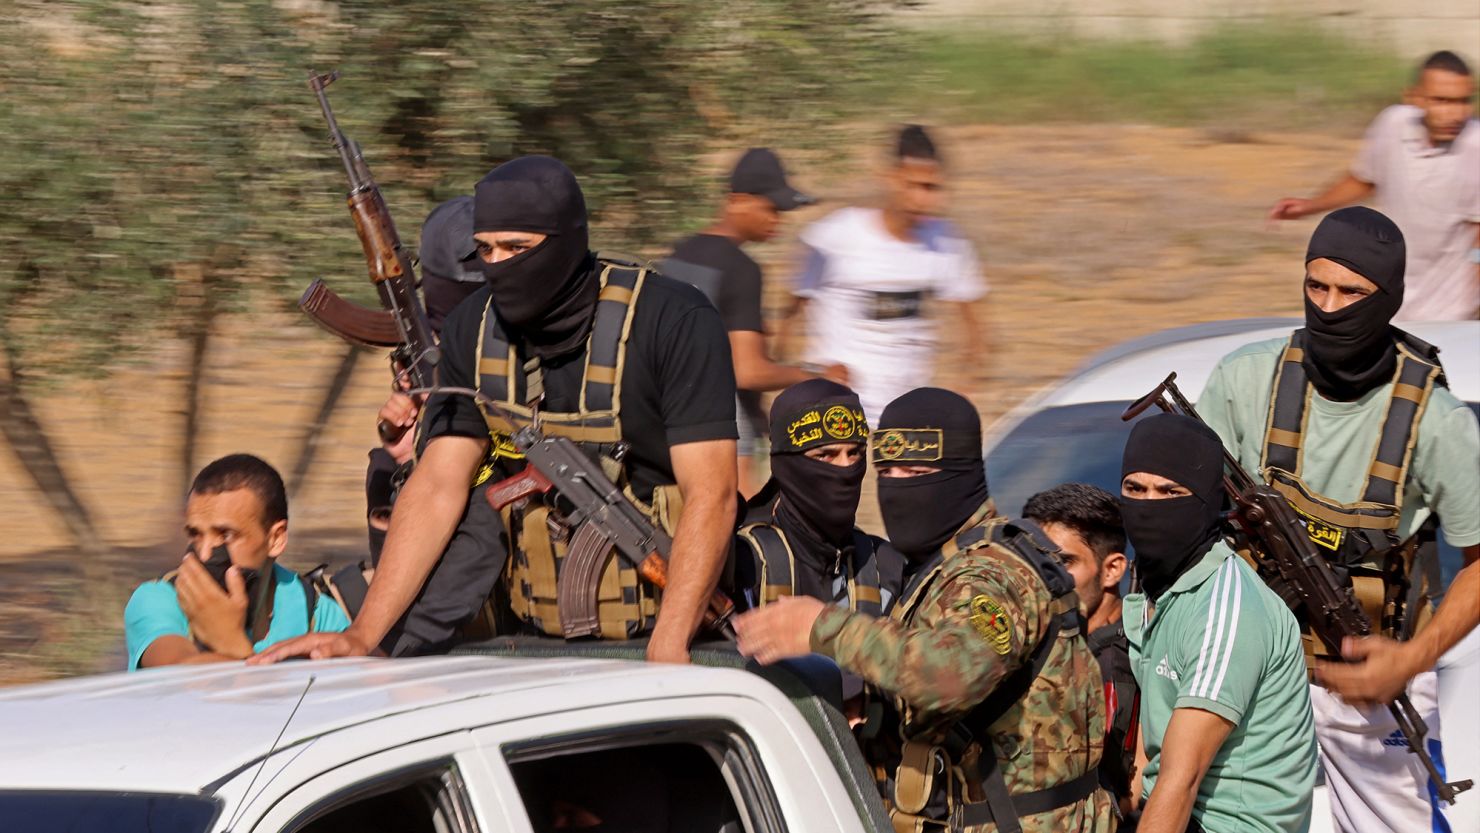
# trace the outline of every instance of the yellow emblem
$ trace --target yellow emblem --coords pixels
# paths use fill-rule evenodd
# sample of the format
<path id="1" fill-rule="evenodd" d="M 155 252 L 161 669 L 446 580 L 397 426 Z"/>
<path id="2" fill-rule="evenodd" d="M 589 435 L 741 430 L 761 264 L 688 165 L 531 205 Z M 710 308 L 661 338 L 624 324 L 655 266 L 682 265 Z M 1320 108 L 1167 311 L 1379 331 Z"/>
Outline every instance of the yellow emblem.
<path id="1" fill-rule="evenodd" d="M 887 460 L 897 459 L 906 449 L 906 441 L 904 435 L 897 431 L 889 431 L 882 434 L 877 441 L 877 450 L 880 457 Z"/>
<path id="2" fill-rule="evenodd" d="M 1295 510 L 1305 525 L 1309 536 L 1312 542 L 1333 552 L 1339 550 L 1345 532 L 1339 527 L 1328 524 L 1298 509 Z"/>
<path id="3" fill-rule="evenodd" d="M 847 407 L 839 405 L 828 409 L 823 417 L 823 426 L 830 436 L 837 439 L 849 439 L 854 436 L 857 425 L 854 416 Z"/>
<path id="4" fill-rule="evenodd" d="M 1012 626 L 1006 611 L 998 602 L 986 595 L 977 595 L 970 602 L 970 622 L 982 638 L 1000 655 L 1006 655 L 1011 648 Z"/>

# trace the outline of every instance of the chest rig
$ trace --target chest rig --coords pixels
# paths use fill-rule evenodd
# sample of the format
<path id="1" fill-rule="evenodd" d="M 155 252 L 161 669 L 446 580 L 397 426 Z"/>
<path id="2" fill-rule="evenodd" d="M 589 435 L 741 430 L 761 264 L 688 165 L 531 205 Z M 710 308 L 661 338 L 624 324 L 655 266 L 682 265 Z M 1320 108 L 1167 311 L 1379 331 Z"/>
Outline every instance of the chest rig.
<path id="1" fill-rule="evenodd" d="M 798 595 L 795 578 L 798 566 L 792 543 L 784 530 L 770 523 L 759 522 L 743 525 L 736 535 L 750 546 L 757 558 L 760 595 L 757 605 L 768 604 L 781 597 Z M 876 617 L 881 617 L 885 604 L 882 593 L 882 583 L 873 540 L 856 528 L 853 532 L 853 545 L 847 558 L 840 557 L 833 571 L 834 578 L 845 583 L 847 609 Z M 841 601 L 835 598 L 822 601 Z"/>
<path id="2" fill-rule="evenodd" d="M 1311 541 L 1335 566 L 1350 576 L 1358 600 L 1370 618 L 1391 636 L 1405 635 L 1412 625 L 1405 613 L 1412 589 L 1410 578 L 1420 543 L 1433 537 L 1433 518 L 1420 530 L 1415 540 L 1400 546 L 1398 530 L 1409 467 L 1417 439 L 1417 427 L 1435 387 L 1447 385 L 1435 348 L 1405 333 L 1397 333 L 1397 361 L 1391 392 L 1372 452 L 1361 497 L 1353 503 L 1341 503 L 1321 495 L 1302 479 L 1307 423 L 1314 391 L 1302 364 L 1306 347 L 1305 330 L 1294 331 L 1276 370 L 1259 469 L 1268 483 L 1288 501 L 1306 526 Z"/>
<path id="3" fill-rule="evenodd" d="M 1057 558 L 1058 549 L 1032 521 L 998 519 L 972 525 L 946 544 L 912 576 L 889 618 L 907 626 L 944 572 L 953 554 L 999 545 L 1030 564 L 1051 594 L 1049 626 L 1030 654 L 1029 660 L 1004 680 L 990 696 L 959 721 L 910 737 L 914 713 L 908 703 L 896 701 L 905 736 L 895 780 L 891 820 L 898 833 L 959 832 L 994 823 L 1000 833 L 1021 833 L 1021 818 L 1073 804 L 1091 795 L 1098 786 L 1098 769 L 1092 768 L 1072 780 L 1030 792 L 1011 793 L 1005 781 L 993 737 L 993 729 L 1013 729 L 997 725 L 1016 702 L 1022 699 L 1042 672 L 1056 644 L 1080 637 L 1084 625 L 1072 579 Z"/>
<path id="4" fill-rule="evenodd" d="M 620 403 L 622 377 L 635 304 L 648 273 L 645 266 L 600 259 L 599 294 L 585 356 L 577 410 L 564 412 L 539 409 L 539 429 L 546 434 L 567 437 L 601 465 L 603 470 L 654 523 L 672 534 L 680 507 L 676 488 L 655 490 L 651 504 L 640 501 L 632 493 L 622 461 L 626 448 L 621 435 Z M 546 501 L 511 506 L 502 511 L 512 553 L 504 578 L 511 611 L 527 627 L 551 636 L 563 636 L 557 599 L 562 562 L 569 550 L 571 531 L 561 521 L 557 500 L 551 494 Z M 512 443 L 512 434 L 535 418 L 535 406 L 543 394 L 543 381 L 538 359 L 520 362 L 489 303 L 481 321 L 478 348 L 478 389 L 508 413 L 483 409 L 491 439 L 491 459 L 520 456 Z M 600 575 L 597 597 L 601 639 L 628 639 L 650 631 L 657 617 L 657 591 L 640 580 L 637 572 L 614 552 L 608 553 Z"/>

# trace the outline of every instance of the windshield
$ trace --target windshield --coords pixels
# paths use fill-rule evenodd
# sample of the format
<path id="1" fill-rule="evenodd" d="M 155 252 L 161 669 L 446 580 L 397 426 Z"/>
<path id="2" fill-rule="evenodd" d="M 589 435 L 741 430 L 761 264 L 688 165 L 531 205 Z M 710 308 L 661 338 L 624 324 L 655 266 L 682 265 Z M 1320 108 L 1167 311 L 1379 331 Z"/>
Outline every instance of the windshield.
<path id="1" fill-rule="evenodd" d="M 204 796 L 115 792 L 47 791 L 2 791 L 0 795 L 0 818 L 5 819 L 4 829 L 9 833 L 173 833 L 205 833 L 216 818 L 220 806 L 213 800 Z"/>
<path id="2" fill-rule="evenodd" d="M 1132 424 L 1119 419 L 1129 401 L 1080 404 L 1050 408 L 1033 414 L 1017 426 L 988 452 L 986 464 L 990 487 L 999 513 L 1018 516 L 1026 499 L 1039 491 L 1067 482 L 1089 483 L 1119 495 L 1121 455 Z M 1442 587 L 1446 587 L 1463 564 L 1462 555 L 1445 541 L 1442 532 L 1439 537 L 1439 560 L 1442 576 Z M 1480 418 L 1480 402 L 1467 404 Z"/>

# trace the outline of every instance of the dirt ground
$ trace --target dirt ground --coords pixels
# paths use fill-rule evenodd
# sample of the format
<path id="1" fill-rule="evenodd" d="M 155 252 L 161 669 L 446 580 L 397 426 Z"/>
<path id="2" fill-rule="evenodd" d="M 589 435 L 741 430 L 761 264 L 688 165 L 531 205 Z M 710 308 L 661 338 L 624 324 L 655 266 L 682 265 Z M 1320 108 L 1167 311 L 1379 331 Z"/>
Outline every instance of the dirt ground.
<path id="1" fill-rule="evenodd" d="M 951 216 L 978 245 L 991 290 L 978 309 L 990 332 L 987 355 L 962 358 L 948 331 L 935 382 L 968 391 L 988 422 L 1101 349 L 1149 331 L 1203 321 L 1245 316 L 1298 315 L 1300 260 L 1313 220 L 1267 228 L 1263 213 L 1277 197 L 1308 193 L 1339 173 L 1355 149 L 1354 139 L 1317 135 L 1223 136 L 1197 129 L 1091 125 L 1018 127 L 980 126 L 944 130 L 943 147 L 951 167 Z M 8 515 L 0 539 L 0 684 L 121 666 L 121 606 L 133 584 L 168 569 L 181 550 L 178 444 L 186 355 L 183 345 L 175 345 L 108 380 L 93 380 L 42 397 L 35 406 L 76 489 L 97 519 L 103 544 L 121 576 L 116 587 L 82 588 L 76 548 L 7 448 L 0 451 L 0 500 Z M 233 317 L 222 326 L 207 377 L 205 426 L 196 464 L 236 450 L 257 453 L 286 473 L 294 467 L 305 429 L 344 351 L 335 340 L 303 321 L 285 317 Z M 364 547 L 363 484 L 365 454 L 374 441 L 374 414 L 389 388 L 383 359 L 364 355 L 318 446 L 315 462 L 291 500 L 292 541 L 283 563 L 297 567 L 358 556 Z M 792 214 L 786 235 L 758 252 L 769 277 L 768 306 L 781 307 L 797 228 L 842 203 L 873 199 L 875 154 L 870 148 L 827 178 L 808 177 L 805 164 L 793 163 L 794 179 L 826 197 L 828 203 Z"/>

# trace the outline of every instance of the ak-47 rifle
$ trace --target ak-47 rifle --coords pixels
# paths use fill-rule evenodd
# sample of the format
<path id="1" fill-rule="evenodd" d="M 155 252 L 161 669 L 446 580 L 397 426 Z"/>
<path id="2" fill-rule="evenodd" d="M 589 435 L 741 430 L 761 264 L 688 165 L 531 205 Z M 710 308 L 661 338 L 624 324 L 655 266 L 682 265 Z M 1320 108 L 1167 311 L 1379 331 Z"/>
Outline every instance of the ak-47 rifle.
<path id="1" fill-rule="evenodd" d="M 518 430 L 511 439 L 515 447 L 525 455 L 528 464 L 523 472 L 490 486 L 486 493 L 488 502 L 498 511 L 517 501 L 554 491 L 573 508 L 560 520 L 565 527 L 574 531 L 561 567 L 557 599 L 563 634 L 568 639 L 599 634 L 597 591 L 607 551 L 612 548 L 635 568 L 641 577 L 661 590 L 667 586 L 667 561 L 672 549 L 672 538 L 651 523 L 595 463 L 568 438 L 543 434 L 534 423 Z M 710 597 L 703 621 L 708 628 L 733 640 L 735 636 L 730 620 L 735 610 L 733 602 L 718 589 Z M 497 407 L 484 399 L 485 406 Z"/>
<path id="2" fill-rule="evenodd" d="M 357 143 L 341 132 L 326 96 L 326 89 L 338 76 L 337 71 L 322 75 L 310 70 L 308 85 L 315 93 L 329 127 L 332 142 L 344 166 L 349 185 L 347 204 L 366 257 L 371 282 L 376 286 L 384 311 L 371 310 L 342 299 L 320 279 L 312 282 L 299 301 L 300 308 L 319 325 L 350 343 L 371 347 L 392 347 L 391 360 L 399 375 L 405 373 L 414 388 L 434 387 L 433 371 L 441 356 L 418 295 L 412 262 L 401 243 L 390 213 Z"/>
<path id="3" fill-rule="evenodd" d="M 1224 487 L 1232 503 L 1231 521 L 1254 552 L 1261 576 L 1293 610 L 1302 614 L 1308 628 L 1339 658 L 1344 637 L 1370 635 L 1372 625 L 1354 597 L 1351 587 L 1339 578 L 1325 558 L 1314 548 L 1304 523 L 1280 494 L 1248 474 L 1225 446 L 1223 450 L 1225 466 Z M 1471 788 L 1472 780 L 1446 782 L 1425 747 L 1426 725 L 1405 692 L 1387 705 L 1409 745 L 1409 751 L 1418 756 L 1442 800 L 1452 803 L 1458 793 Z M 1157 387 L 1127 408 L 1121 418 L 1128 421 L 1154 404 L 1164 411 L 1203 421 L 1175 384 L 1176 373 L 1171 374 Z"/>

